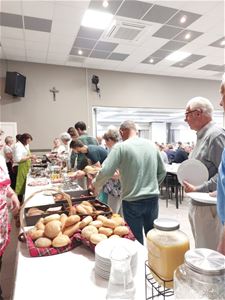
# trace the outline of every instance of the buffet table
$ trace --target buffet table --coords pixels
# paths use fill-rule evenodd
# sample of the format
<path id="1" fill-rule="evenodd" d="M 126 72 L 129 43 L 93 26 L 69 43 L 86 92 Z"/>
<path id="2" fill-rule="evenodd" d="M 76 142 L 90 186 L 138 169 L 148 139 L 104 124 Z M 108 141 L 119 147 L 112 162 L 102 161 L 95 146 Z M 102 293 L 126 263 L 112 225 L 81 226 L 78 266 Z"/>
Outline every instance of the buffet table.
<path id="1" fill-rule="evenodd" d="M 76 248 L 69 252 L 52 256 L 40 257 L 30 257 L 25 243 L 19 242 L 18 249 L 17 267 L 13 300 L 39 300 L 52 299 L 56 300 L 67 299 L 94 299 L 98 300 L 105 299 L 107 290 L 108 281 L 95 274 L 94 265 L 95 267 L 95 257 L 93 252 L 83 245 Z M 135 299 L 140 300 L 145 299 L 145 268 L 144 263 L 147 258 L 147 249 L 135 240 L 138 250 L 138 262 L 137 271 L 134 279 L 136 290 Z M 52 196 L 46 196 L 40 193 L 34 196 L 27 206 L 32 206 L 53 203 L 54 201 Z M 30 195 L 36 191 L 43 189 L 43 187 L 31 187 L 27 186 L 25 200 Z M 45 187 L 48 189 L 51 185 Z"/>

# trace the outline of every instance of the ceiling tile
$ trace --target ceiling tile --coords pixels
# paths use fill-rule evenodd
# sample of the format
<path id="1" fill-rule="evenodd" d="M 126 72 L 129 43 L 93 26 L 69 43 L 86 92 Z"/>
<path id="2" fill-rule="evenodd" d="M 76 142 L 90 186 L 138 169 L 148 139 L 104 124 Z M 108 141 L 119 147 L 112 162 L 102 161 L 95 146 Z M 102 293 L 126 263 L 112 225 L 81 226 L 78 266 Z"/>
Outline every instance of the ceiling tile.
<path id="1" fill-rule="evenodd" d="M 1 11 L 7 13 L 20 15 L 22 14 L 21 3 L 22 2 L 16 1 L 1 1 Z"/>
<path id="2" fill-rule="evenodd" d="M 48 41 L 47 43 L 43 43 L 42 41 L 42 43 L 31 41 L 27 41 L 25 42 L 26 48 L 27 49 L 31 49 L 32 51 L 32 49 L 45 52 L 47 53 L 48 47 Z"/>
<path id="3" fill-rule="evenodd" d="M 124 61 L 129 55 L 130 54 L 118 53 L 115 52 L 111 54 L 107 59 L 113 60 Z"/>
<path id="4" fill-rule="evenodd" d="M 42 51 L 33 49 L 28 49 L 26 50 L 27 56 L 27 57 L 31 57 L 36 58 L 46 59 L 47 55 L 47 52 L 46 51 Z"/>
<path id="5" fill-rule="evenodd" d="M 82 57 L 82 56 L 87 57 L 90 55 L 91 51 L 90 49 L 76 48 L 72 48 L 70 52 L 70 55 L 76 55 Z M 83 54 L 81 55 L 78 54 L 79 49 L 80 50 L 82 50 Z"/>
<path id="6" fill-rule="evenodd" d="M 200 14 L 196 14 L 191 12 L 181 10 L 167 22 L 167 24 L 172 25 L 178 27 L 186 28 L 187 27 L 194 22 L 200 18 L 201 16 Z M 180 19 L 184 16 L 186 16 L 186 22 L 182 23 L 181 24 Z"/>
<path id="7" fill-rule="evenodd" d="M 1 12 L 0 15 L 0 24 L 1 26 L 5 26 L 19 28 L 23 28 L 23 22 L 22 17 L 21 15 L 5 13 Z"/>
<path id="8" fill-rule="evenodd" d="M 175 36 L 182 31 L 183 31 L 183 29 L 175 27 L 165 25 L 161 27 L 158 31 L 153 34 L 154 37 L 158 37 L 167 39 L 171 39 Z"/>
<path id="9" fill-rule="evenodd" d="M 155 52 L 151 54 L 151 57 L 158 58 L 164 58 L 168 56 L 172 51 L 159 50 L 155 51 Z"/>
<path id="10" fill-rule="evenodd" d="M 49 41 L 50 35 L 50 33 L 49 32 L 45 32 L 29 30 L 24 30 L 25 34 L 25 40 L 28 41 L 38 42 L 42 43 L 41 42 L 45 43 Z"/>
<path id="11" fill-rule="evenodd" d="M 202 55 L 193 54 L 191 55 L 184 60 L 184 61 L 188 61 L 195 62 L 205 57 L 206 56 Z"/>
<path id="12" fill-rule="evenodd" d="M 2 39 L 3 37 L 15 39 L 22 40 L 24 39 L 23 29 L 16 28 L 10 27 L 0 26 L 0 32 Z"/>
<path id="13" fill-rule="evenodd" d="M 163 24 L 171 18 L 178 10 L 171 8 L 163 6 L 156 5 L 155 4 L 145 16 L 144 16 L 143 20 L 153 22 L 159 23 Z"/>
<path id="14" fill-rule="evenodd" d="M 54 2 L 52 1 L 23 1 L 22 7 L 23 13 L 24 16 L 28 16 L 33 17 L 48 19 L 52 19 L 53 15 L 54 7 Z"/>
<path id="15" fill-rule="evenodd" d="M 111 52 L 118 46 L 118 43 L 114 43 L 108 42 L 99 41 L 95 46 L 95 48 L 93 49 L 97 50 Z"/>
<path id="16" fill-rule="evenodd" d="M 99 39 L 103 32 L 103 30 L 95 29 L 82 26 L 81 25 L 77 36 L 80 37 L 84 38 L 97 40 Z"/>
<path id="17" fill-rule="evenodd" d="M 150 56 L 146 58 L 146 59 L 141 62 L 142 63 L 146 64 L 155 65 L 156 64 L 162 60 L 163 60 L 163 58 Z M 150 61 L 151 59 L 151 63 Z"/>
<path id="18" fill-rule="evenodd" d="M 20 48 L 24 49 L 25 46 L 24 41 L 24 40 L 11 39 L 2 38 L 1 43 L 3 47 L 4 47 L 10 48 L 8 47 L 16 48 Z"/>
<path id="19" fill-rule="evenodd" d="M 153 4 L 139 1 L 135 1 L 125 0 L 117 13 L 117 15 L 129 18 L 139 19 L 143 17 L 152 5 Z"/>
<path id="20" fill-rule="evenodd" d="M 159 49 L 164 50 L 168 50 L 173 51 L 177 50 L 181 48 L 185 45 L 185 43 L 174 41 L 170 41 L 168 42 L 163 46 Z"/>
<path id="21" fill-rule="evenodd" d="M 225 65 L 218 65 L 208 64 L 204 66 L 203 66 L 200 68 L 198 69 L 201 70 L 213 71 L 220 72 L 224 72 L 225 70 Z"/>
<path id="22" fill-rule="evenodd" d="M 103 59 L 107 58 L 110 53 L 111 52 L 106 52 L 93 50 L 91 53 L 90 57 L 95 58 Z"/>
<path id="23" fill-rule="evenodd" d="M 209 46 L 221 48 L 225 48 L 225 37 L 223 37 L 219 39 L 209 45 Z M 224 42 L 223 43 L 223 44 L 220 43 Z"/>
<path id="24" fill-rule="evenodd" d="M 112 0 L 108 0 L 108 7 L 103 7 L 102 2 L 102 1 L 97 0 L 99 1 L 91 1 L 89 6 L 89 10 L 90 9 L 96 10 L 113 14 L 115 14 L 118 9 L 123 1 L 124 0 L 116 0 L 118 1 Z"/>
<path id="25" fill-rule="evenodd" d="M 25 29 L 28 29 L 36 31 L 51 32 L 52 20 L 45 19 L 32 17 L 26 16 L 24 16 L 24 23 Z"/>
<path id="26" fill-rule="evenodd" d="M 173 40 L 185 42 L 190 42 L 197 38 L 204 33 L 202 32 L 200 32 L 188 30 L 183 30 L 182 32 L 173 38 Z M 190 37 L 188 40 L 186 37 L 188 33 L 190 36 Z"/>
<path id="27" fill-rule="evenodd" d="M 193 63 L 194 62 L 186 61 L 181 61 L 176 63 L 170 66 L 174 67 L 183 68 Z"/>
<path id="28" fill-rule="evenodd" d="M 95 45 L 97 41 L 95 40 L 80 38 L 76 38 L 75 42 L 74 43 L 73 47 L 75 47 L 80 48 L 78 47 L 89 49 L 93 49 L 93 48 Z"/>

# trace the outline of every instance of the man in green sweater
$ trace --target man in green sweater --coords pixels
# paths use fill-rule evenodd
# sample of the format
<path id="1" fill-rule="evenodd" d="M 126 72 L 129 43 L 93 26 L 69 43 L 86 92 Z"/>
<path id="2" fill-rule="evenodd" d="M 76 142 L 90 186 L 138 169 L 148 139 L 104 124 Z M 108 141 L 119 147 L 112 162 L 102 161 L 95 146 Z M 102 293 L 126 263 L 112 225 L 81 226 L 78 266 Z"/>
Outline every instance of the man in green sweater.
<path id="1" fill-rule="evenodd" d="M 124 142 L 116 144 L 112 149 L 102 165 L 102 169 L 93 181 L 94 186 L 97 190 L 101 188 L 107 180 L 112 177 L 117 169 L 119 170 L 122 189 L 122 196 L 121 194 L 124 218 L 130 227 L 134 235 L 139 242 L 143 244 L 143 226 L 144 228 L 145 234 L 153 228 L 153 222 L 158 216 L 158 207 L 159 185 L 163 180 L 166 174 L 165 168 L 159 152 L 155 145 L 151 142 L 137 136 L 137 131 L 135 123 L 132 121 L 124 121 L 120 127 L 120 133 Z"/>

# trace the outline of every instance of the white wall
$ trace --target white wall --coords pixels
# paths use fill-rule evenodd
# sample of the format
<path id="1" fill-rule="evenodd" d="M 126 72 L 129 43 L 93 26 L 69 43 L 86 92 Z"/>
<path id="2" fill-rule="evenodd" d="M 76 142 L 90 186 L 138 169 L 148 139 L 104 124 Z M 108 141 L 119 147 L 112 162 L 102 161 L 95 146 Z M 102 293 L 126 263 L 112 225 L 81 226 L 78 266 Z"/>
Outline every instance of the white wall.
<path id="1" fill-rule="evenodd" d="M 66 130 L 76 122 L 82 120 L 86 122 L 89 128 L 89 132 L 92 133 L 92 122 L 91 111 L 93 106 L 141 107 L 158 108 L 184 108 L 188 100 L 192 97 L 199 95 L 209 98 L 217 109 L 218 108 L 219 90 L 220 82 L 216 81 L 193 79 L 189 79 L 174 77 L 148 75 L 98 70 L 88 70 L 80 68 L 30 63 L 11 61 L 1 63 L 3 68 L 1 83 L 4 88 L 4 79 L 6 70 L 11 71 L 16 71 L 26 76 L 26 93 L 25 98 L 14 98 L 2 92 L 2 98 L 0 104 L 0 121 L 17 122 L 19 133 L 28 132 L 33 136 L 33 140 L 31 148 L 39 149 L 44 148 L 51 148 L 53 138 Z M 101 93 L 101 98 L 98 97 L 91 82 L 91 78 L 93 74 L 99 76 Z M 49 91 L 54 86 L 59 90 L 54 103 L 52 95 Z"/>

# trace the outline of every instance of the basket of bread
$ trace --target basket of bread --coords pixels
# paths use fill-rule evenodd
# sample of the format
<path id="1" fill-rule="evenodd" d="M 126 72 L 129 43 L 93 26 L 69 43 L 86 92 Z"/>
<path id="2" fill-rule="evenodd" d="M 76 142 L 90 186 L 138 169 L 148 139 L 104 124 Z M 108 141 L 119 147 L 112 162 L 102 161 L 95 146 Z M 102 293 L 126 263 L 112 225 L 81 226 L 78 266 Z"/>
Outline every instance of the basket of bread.
<path id="1" fill-rule="evenodd" d="M 124 219 L 118 214 L 114 214 L 111 216 L 106 216 L 100 215 L 93 219 L 92 216 L 87 216 L 81 221 L 80 225 L 80 229 L 75 235 L 76 240 L 81 242 L 92 250 L 94 251 L 96 245 L 103 240 L 110 238 L 126 238 L 132 240 L 136 240 L 128 225 L 126 224 Z"/>
<path id="2" fill-rule="evenodd" d="M 68 205 L 66 213 L 55 213 L 45 216 L 40 217 L 36 222 L 34 226 L 28 229 L 25 229 L 25 219 L 24 215 L 25 207 L 29 201 L 35 194 L 45 191 L 46 189 L 35 192 L 27 199 L 26 199 L 20 211 L 20 219 L 22 231 L 19 237 L 19 241 L 26 241 L 30 255 L 30 256 L 35 257 L 53 255 L 69 251 L 82 243 L 93 250 L 98 243 L 105 239 L 112 238 L 127 238 L 133 240 L 135 239 L 133 234 L 121 216 L 117 214 L 113 214 L 110 208 L 110 214 L 101 215 L 99 212 L 93 212 L 93 204 L 87 201 L 81 202 L 82 208 L 86 207 L 86 211 L 77 209 L 78 204 L 74 207 L 72 202 L 70 196 L 60 191 L 60 192 L 67 201 Z M 97 201 L 97 206 L 102 204 L 98 201 Z M 47 189 L 52 191 L 56 189 Z"/>
<path id="3" fill-rule="evenodd" d="M 70 209 L 68 215 L 64 213 L 61 214 L 57 213 L 51 214 L 44 217 L 39 218 L 33 227 L 29 229 L 25 229 L 25 222 L 24 213 L 25 207 L 29 201 L 35 194 L 40 193 L 44 191 L 57 191 L 54 189 L 44 189 L 46 190 L 41 190 L 34 193 L 24 201 L 20 211 L 20 220 L 22 232 L 19 236 L 19 240 L 27 243 L 28 249 L 31 256 L 44 256 L 53 255 L 65 252 L 70 250 L 77 246 L 81 242 L 75 239 L 74 235 L 79 229 L 80 216 L 73 214 L 72 203 L 69 195 L 62 192 L 65 199 L 67 200 Z"/>

